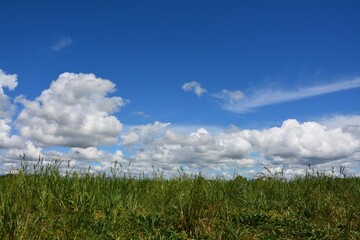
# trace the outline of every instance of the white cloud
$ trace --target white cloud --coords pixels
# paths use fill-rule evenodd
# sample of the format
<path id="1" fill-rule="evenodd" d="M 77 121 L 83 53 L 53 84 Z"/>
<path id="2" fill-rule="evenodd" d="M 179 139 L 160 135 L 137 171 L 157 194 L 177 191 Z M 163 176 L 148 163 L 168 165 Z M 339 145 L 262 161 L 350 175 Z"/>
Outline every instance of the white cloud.
<path id="1" fill-rule="evenodd" d="M 0 148 L 11 149 L 11 148 L 22 149 L 20 148 L 24 147 L 24 142 L 20 136 L 15 135 L 11 135 L 11 127 L 7 121 L 3 119 L 0 119 Z"/>
<path id="2" fill-rule="evenodd" d="M 72 42 L 72 38 L 68 36 L 65 36 L 60 39 L 52 46 L 52 50 L 57 51 L 59 51 L 71 45 L 73 41 Z"/>
<path id="3" fill-rule="evenodd" d="M 348 133 L 355 137 L 355 138 L 360 140 L 360 124 L 356 124 L 358 125 L 347 125 L 342 128 L 343 131 Z"/>
<path id="4" fill-rule="evenodd" d="M 207 130 L 203 128 L 200 128 L 194 132 L 192 132 L 188 135 L 184 135 L 176 132 L 172 130 L 167 130 L 164 135 L 162 140 L 158 143 L 165 144 L 172 144 L 176 145 L 179 144 L 182 146 L 198 146 L 203 145 L 214 142 L 214 140 L 210 134 Z"/>
<path id="5" fill-rule="evenodd" d="M 0 120 L 0 155 L 3 160 L 0 163 L 0 173 L 7 173 L 12 168 L 20 168 L 19 154 L 26 154 L 26 160 L 35 161 L 42 156 L 49 160 L 60 158 L 65 161 L 69 160 L 74 170 L 83 171 L 91 164 L 91 171 L 108 172 L 116 160 L 124 166 L 121 171 L 131 175 L 150 174 L 156 169 L 164 170 L 167 176 L 177 173 L 181 165 L 188 172 L 200 172 L 214 176 L 218 175 L 229 176 L 235 171 L 244 173 L 263 165 L 275 173 L 280 171 L 279 165 L 285 166 L 284 175 L 305 174 L 304 166 L 310 164 L 318 169 L 329 169 L 333 166 L 337 167 L 345 166 L 355 173 L 355 168 L 360 169 L 360 117 L 356 115 L 337 115 L 321 119 L 319 122 L 307 122 L 301 123 L 292 119 L 284 121 L 281 127 L 275 127 L 262 130 L 240 130 L 235 127 L 224 129 L 207 126 L 175 126 L 157 121 L 151 124 L 130 127 L 121 137 L 122 146 L 126 148 L 126 156 L 120 149 L 113 153 L 96 148 L 106 144 L 116 145 L 123 126 L 113 114 L 126 104 L 121 97 L 109 97 L 115 90 L 115 84 L 108 80 L 99 78 L 92 74 L 84 74 L 64 73 L 34 100 L 28 100 L 23 97 L 16 98 L 24 107 L 14 123 L 6 109 L 13 107 L 10 101 L 4 93 L 3 88 L 14 89 L 17 85 L 17 77 L 0 71 L 0 89 L 4 100 L 0 101 L 3 111 L 7 113 Z M 336 84 L 293 92 L 293 98 L 288 93 L 278 99 L 298 99 L 307 96 L 350 88 L 358 83 L 355 80 Z M 225 103 L 235 105 L 247 99 L 241 91 L 230 91 L 224 89 L 219 95 L 212 95 Z M 186 91 L 193 91 L 199 96 L 206 91 L 196 84 L 190 83 L 182 88 Z M 45 147 L 54 147 L 58 146 L 71 147 L 65 152 L 48 151 Z M 18 128 L 20 136 L 13 134 L 12 129 L 13 124 Z M 137 115 L 145 114 L 137 111 Z"/>
<path id="6" fill-rule="evenodd" d="M 242 92 L 238 90 L 236 91 L 232 91 L 224 89 L 219 93 L 215 94 L 213 94 L 214 97 L 224 101 L 228 103 L 228 104 L 236 102 L 244 98 L 245 96 L 246 95 Z"/>
<path id="7" fill-rule="evenodd" d="M 334 116 L 327 117 L 320 120 L 320 123 L 330 129 L 339 128 L 341 128 L 343 131 L 348 133 L 354 136 L 355 138 L 360 140 L 360 115 L 332 115 Z"/>
<path id="8" fill-rule="evenodd" d="M 100 150 L 94 147 L 89 147 L 87 148 L 72 148 L 66 153 L 62 155 L 62 159 L 67 159 L 79 161 L 82 161 L 86 163 L 91 162 L 108 162 L 113 163 L 115 160 L 120 161 L 124 159 L 124 155 L 123 155 L 122 151 L 118 150 L 113 154 L 103 150 Z"/>
<path id="9" fill-rule="evenodd" d="M 222 170 L 230 168 L 234 170 L 240 167 L 247 167 L 252 165 L 256 162 L 247 156 L 251 149 L 251 145 L 237 133 L 232 132 L 219 134 L 215 136 L 211 135 L 205 128 L 200 128 L 195 131 L 188 134 L 180 133 L 173 129 L 169 129 L 167 124 L 156 122 L 151 125 L 144 125 L 132 128 L 123 138 L 128 146 L 136 143 L 136 151 L 131 157 L 132 161 L 136 164 L 142 163 L 142 165 L 153 165 L 162 169 L 175 172 L 182 166 L 186 166 L 193 169 L 197 169 L 203 172 L 215 170 Z"/>
<path id="10" fill-rule="evenodd" d="M 207 90 L 201 87 L 201 86 L 198 82 L 194 81 L 190 82 L 183 84 L 182 89 L 187 92 L 194 91 L 195 94 L 200 97 L 200 96 L 206 92 L 207 92 Z"/>
<path id="11" fill-rule="evenodd" d="M 0 70 L 0 118 L 10 118 L 14 110 L 14 108 L 10 101 L 9 97 L 5 94 L 4 89 L 4 88 L 8 88 L 10 91 L 15 89 L 18 83 L 17 80 L 17 75 L 15 74 L 12 75 L 8 74 L 1 69 Z"/>
<path id="12" fill-rule="evenodd" d="M 334 116 L 326 117 L 321 119 L 320 122 L 322 124 L 329 128 L 340 128 L 351 125 L 360 125 L 360 115 L 332 115 Z"/>
<path id="13" fill-rule="evenodd" d="M 310 122 L 300 123 L 295 120 L 291 119 L 283 122 L 283 126 L 262 130 L 246 130 L 242 131 L 242 136 L 251 143 L 253 147 L 257 150 L 273 163 L 278 164 L 315 164 L 349 158 L 360 151 L 360 140 L 355 138 L 350 134 L 344 131 L 340 128 L 328 129 L 324 126 L 315 122 Z"/>
<path id="14" fill-rule="evenodd" d="M 360 154 L 360 138 L 340 128 L 330 129 L 316 122 L 308 122 L 300 123 L 292 119 L 284 121 L 283 126 L 260 130 L 240 130 L 233 127 L 227 130 L 223 129 L 220 133 L 212 134 L 202 127 L 190 133 L 185 133 L 177 131 L 175 126 L 162 125 L 158 122 L 154 124 L 135 127 L 136 131 L 131 130 L 126 134 L 127 146 L 136 145 L 130 158 L 137 164 L 143 166 L 155 166 L 171 172 L 176 172 L 180 166 L 185 166 L 189 169 L 202 172 L 213 171 L 222 174 L 226 174 L 246 168 L 259 164 L 264 160 L 271 165 L 277 165 L 296 166 L 285 171 L 288 176 L 303 173 L 308 164 L 319 166 L 326 166 L 328 169 L 331 164 L 338 166 L 354 161 Z"/>
<path id="15" fill-rule="evenodd" d="M 39 159 L 39 157 L 46 155 L 42 152 L 42 148 L 34 146 L 34 144 L 30 141 L 26 141 L 26 142 L 22 148 L 12 148 L 5 151 L 2 155 L 3 160 L 16 163 L 18 164 L 20 163 L 20 159 L 19 155 L 21 155 L 25 154 L 26 158 L 24 159 L 27 161 L 35 161 Z"/>
<path id="16" fill-rule="evenodd" d="M 19 154 L 25 153 L 28 160 L 33 161 L 43 156 L 47 159 L 53 159 L 60 158 L 65 161 L 69 160 L 73 169 L 79 171 L 87 171 L 89 164 L 93 172 L 109 172 L 115 161 L 121 162 L 122 166 L 121 171 L 131 175 L 152 174 L 154 170 L 159 169 L 164 172 L 166 176 L 176 175 L 181 166 L 188 173 L 200 172 L 208 176 L 216 176 L 221 175 L 231 177 L 234 172 L 249 173 L 251 169 L 258 169 L 265 165 L 274 173 L 279 172 L 281 167 L 285 166 L 284 170 L 285 176 L 303 175 L 307 169 L 307 165 L 311 163 L 312 169 L 330 171 L 333 165 L 338 169 L 342 166 L 346 166 L 352 171 L 359 159 L 360 153 L 360 136 L 346 131 L 341 128 L 328 128 L 316 122 L 308 122 L 300 123 L 295 120 L 285 120 L 281 127 L 275 127 L 262 130 L 242 130 L 232 127 L 213 134 L 204 128 L 200 128 L 187 133 L 183 132 L 183 125 L 179 130 L 176 126 L 172 126 L 168 123 L 155 122 L 151 124 L 131 127 L 122 137 L 122 144 L 126 146 L 126 157 L 119 149 L 113 153 L 93 147 L 80 148 L 75 147 L 64 153 L 47 151 L 35 146 L 32 142 L 28 141 L 22 149 L 12 148 L 1 151 L 3 162 L 0 166 L 0 172 L 8 170 L 10 165 L 20 167 Z"/>
<path id="17" fill-rule="evenodd" d="M 126 146 L 133 145 L 139 143 L 139 142 L 146 143 L 155 137 L 159 133 L 168 126 L 171 124 L 169 123 L 162 123 L 158 121 L 155 121 L 154 124 L 150 124 L 137 126 L 131 128 L 128 133 L 121 136 L 122 140 L 122 144 Z"/>
<path id="18" fill-rule="evenodd" d="M 122 170 L 123 172 L 127 172 L 126 165 L 129 161 L 125 159 L 122 152 L 118 150 L 112 153 L 92 147 L 86 148 L 72 148 L 67 152 L 47 151 L 39 147 L 34 146 L 31 141 L 27 141 L 23 149 L 12 149 L 4 150 L 0 152 L 2 159 L 0 162 L 0 174 L 5 174 L 11 171 L 16 171 L 22 168 L 22 161 L 21 157 L 25 156 L 24 160 L 29 164 L 29 170 L 33 170 L 32 164 L 37 165 L 39 159 L 42 159 L 44 165 L 53 164 L 55 159 L 62 161 L 59 170 L 62 173 L 76 171 L 79 173 L 83 173 L 88 171 L 90 166 L 90 173 L 102 173 L 111 174 L 111 169 L 114 165 L 115 161 L 126 166 Z"/>
<path id="19" fill-rule="evenodd" d="M 252 147 L 250 143 L 242 137 L 240 133 L 238 132 L 230 132 L 228 133 L 223 133 L 219 135 L 219 144 L 223 149 L 221 154 L 219 155 L 229 158 L 239 159 L 240 158 L 245 158 L 247 154 L 248 154 L 252 151 Z"/>
<path id="20" fill-rule="evenodd" d="M 343 177 L 344 175 L 351 176 L 360 176 L 359 174 L 360 164 L 358 160 L 360 159 L 359 156 L 353 158 L 345 159 L 341 159 L 333 161 L 321 163 L 314 165 L 309 165 L 305 166 L 302 164 L 285 164 L 280 166 L 272 165 L 269 163 L 262 165 L 263 169 L 259 171 L 252 171 L 251 175 L 256 176 L 275 176 L 280 177 L 291 178 L 297 176 L 304 176 L 307 174 L 316 176 L 320 173 L 330 176 Z M 353 155 L 360 154 L 357 153 Z"/>
<path id="21" fill-rule="evenodd" d="M 24 143 L 20 137 L 12 134 L 11 119 L 13 112 L 15 108 L 12 104 L 8 96 L 4 92 L 4 88 L 8 88 L 10 90 L 14 90 L 18 84 L 17 79 L 17 75 L 15 74 L 10 75 L 5 73 L 1 68 L 0 71 L 0 148 L 6 148 L 4 149 L 15 148 L 20 148 L 24 146 Z"/>
<path id="22" fill-rule="evenodd" d="M 17 75 L 15 74 L 11 74 L 13 75 L 7 74 L 1 68 L 0 71 L 0 88 L 2 88 L 6 87 L 10 90 L 14 90 L 16 87 L 18 83 L 17 80 Z"/>
<path id="23" fill-rule="evenodd" d="M 94 147 L 89 147 L 87 148 L 71 148 L 70 150 L 65 156 L 66 159 L 78 160 L 87 161 L 95 161 L 104 160 L 104 161 L 110 157 L 110 154 L 104 151 L 100 150 Z"/>
<path id="24" fill-rule="evenodd" d="M 294 90 L 284 91 L 286 90 L 262 89 L 258 90 L 251 93 L 246 94 L 246 97 L 242 98 L 242 92 L 238 91 L 238 99 L 234 99 L 233 92 L 222 92 L 218 94 L 214 94 L 213 96 L 221 100 L 221 105 L 227 110 L 238 113 L 244 113 L 255 109 L 261 107 L 274 104 L 298 100 L 310 97 L 349 89 L 358 88 L 360 87 L 360 78 L 355 78 L 357 79 L 332 83 L 325 85 L 317 86 L 313 87 L 301 88 Z"/>
<path id="25" fill-rule="evenodd" d="M 26 165 L 29 171 L 33 171 L 35 169 L 31 165 L 35 164 L 36 165 L 40 159 L 44 160 L 43 163 L 45 165 L 49 163 L 55 159 L 57 159 L 63 154 L 61 153 L 49 151 L 50 152 L 44 152 L 42 148 L 35 146 L 31 141 L 27 141 L 21 148 L 11 148 L 4 150 L 0 151 L 1 160 L 0 163 L 0 174 L 6 174 L 9 172 L 16 172 L 22 169 Z M 23 167 L 22 164 L 26 164 Z"/>
<path id="26" fill-rule="evenodd" d="M 125 165 L 129 162 L 123 155 L 122 151 L 117 150 L 113 153 L 104 150 L 100 150 L 94 147 L 90 147 L 86 148 L 71 148 L 68 152 L 60 154 L 60 158 L 66 163 L 70 163 L 71 170 L 79 172 L 90 171 L 90 173 L 99 173 L 103 174 L 103 173 L 111 175 L 112 174 L 111 170 L 114 166 L 115 161 L 116 162 L 125 166 L 125 167 L 120 170 L 123 172 L 128 172 Z M 66 165 L 62 165 L 62 172 L 69 171 Z"/>
<path id="27" fill-rule="evenodd" d="M 40 96 L 33 101 L 29 101 L 22 97 L 18 99 L 24 106 L 16 121 L 16 125 L 22 136 L 31 140 L 36 144 L 40 146 L 90 147 L 106 144 L 116 144 L 118 136 L 122 129 L 122 125 L 116 117 L 112 115 L 116 111 L 125 104 L 123 99 L 119 97 L 107 97 L 108 94 L 115 91 L 115 84 L 108 80 L 98 78 L 93 74 L 86 74 L 62 73 L 57 80 L 53 81 L 49 89 L 43 91 Z"/>

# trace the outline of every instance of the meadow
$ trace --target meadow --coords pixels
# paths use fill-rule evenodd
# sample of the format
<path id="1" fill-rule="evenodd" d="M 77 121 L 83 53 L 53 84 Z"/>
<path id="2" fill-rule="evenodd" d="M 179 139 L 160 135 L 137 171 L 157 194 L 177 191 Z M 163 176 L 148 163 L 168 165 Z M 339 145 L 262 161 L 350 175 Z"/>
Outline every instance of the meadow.
<path id="1" fill-rule="evenodd" d="M 96 175 L 85 173 L 70 172 L 63 174 L 59 171 L 60 161 L 50 165 L 38 164 L 33 166 L 25 164 L 17 174 L 9 174 L 0 178 L 0 239 L 360 239 L 360 178 L 348 176 L 328 176 L 322 173 L 309 171 L 304 177 L 296 177 L 290 180 L 274 175 L 264 175 L 252 180 L 237 176 L 230 180 L 221 178 L 213 179 L 206 179 L 200 175 L 188 175 L 180 171 L 179 175 L 168 179 L 160 175 L 149 177 L 144 176 L 132 177 L 124 175 Z"/>

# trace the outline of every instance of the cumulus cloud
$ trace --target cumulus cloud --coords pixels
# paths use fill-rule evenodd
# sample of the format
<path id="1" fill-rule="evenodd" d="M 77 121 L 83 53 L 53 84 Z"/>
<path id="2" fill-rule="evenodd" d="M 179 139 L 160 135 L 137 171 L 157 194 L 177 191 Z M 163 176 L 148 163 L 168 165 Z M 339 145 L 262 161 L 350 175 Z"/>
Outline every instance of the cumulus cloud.
<path id="1" fill-rule="evenodd" d="M 348 133 L 355 137 L 356 139 L 360 139 L 360 124 L 356 124 L 358 125 L 347 125 L 342 128 L 343 131 Z"/>
<path id="2" fill-rule="evenodd" d="M 320 120 L 320 123 L 327 127 L 331 129 L 336 128 L 341 128 L 343 131 L 348 133 L 352 135 L 357 139 L 360 139 L 360 115 L 332 115 L 334 116 L 326 117 Z"/>
<path id="3" fill-rule="evenodd" d="M 229 133 L 221 133 L 219 136 L 219 144 L 222 148 L 222 152 L 221 155 L 222 156 L 229 158 L 239 159 L 247 157 L 245 156 L 252 151 L 252 147 L 250 143 L 245 139 L 243 138 L 239 132 L 231 132 Z"/>
<path id="4" fill-rule="evenodd" d="M 89 163 L 90 162 L 107 163 L 107 166 L 112 166 L 110 165 L 114 163 L 114 161 L 118 161 L 120 162 L 124 160 L 125 159 L 123 154 L 122 151 L 118 150 L 113 153 L 108 152 L 104 150 L 100 150 L 95 147 L 90 147 L 86 148 L 72 148 L 66 153 L 61 156 L 61 158 L 66 159 L 74 160 L 77 162 L 82 162 L 85 164 L 84 165 Z M 103 171 L 109 170 L 107 169 L 103 169 Z"/>
<path id="5" fill-rule="evenodd" d="M 6 87 L 10 90 L 14 90 L 16 87 L 18 83 L 17 80 L 17 75 L 15 74 L 6 74 L 1 68 L 0 71 L 0 88 L 2 88 Z"/>
<path id="6" fill-rule="evenodd" d="M 316 122 L 308 122 L 300 123 L 295 120 L 291 119 L 283 122 L 282 126 L 263 130 L 244 130 L 241 135 L 252 144 L 252 146 L 273 163 L 278 164 L 315 164 L 348 158 L 360 151 L 360 141 L 350 134 L 344 131 L 340 128 L 330 129 Z"/>
<path id="7" fill-rule="evenodd" d="M 3 119 L 0 119 L 0 148 L 10 149 L 13 148 L 19 149 L 23 147 L 24 147 L 24 142 L 22 138 L 20 136 L 14 135 L 11 134 L 11 127 L 7 121 Z"/>
<path id="8" fill-rule="evenodd" d="M 111 115 L 119 110 L 125 103 L 121 97 L 107 97 L 108 94 L 115 91 L 115 84 L 108 80 L 104 79 L 98 78 L 93 74 L 88 74 L 62 73 L 57 80 L 53 81 L 49 89 L 43 91 L 39 97 L 32 101 L 28 100 L 23 97 L 18 98 L 18 102 L 22 103 L 24 107 L 20 113 L 16 121 L 16 125 L 22 136 L 32 141 L 39 146 L 91 147 L 107 144 L 116 144 L 118 136 L 122 129 L 122 125 L 116 117 Z"/>
<path id="9" fill-rule="evenodd" d="M 17 80 L 17 76 L 16 74 L 10 75 L 12 74 L 6 74 L 1 68 L 0 70 L 0 118 L 10 118 L 12 114 L 13 110 L 13 107 L 8 96 L 4 93 L 4 88 L 8 88 L 10 91 L 15 89 L 18 83 Z"/>
<path id="10" fill-rule="evenodd" d="M 111 169 L 114 165 L 115 162 L 122 164 L 126 167 L 126 163 L 129 162 L 120 150 L 117 150 L 113 153 L 98 149 L 94 147 L 84 148 L 70 148 L 67 152 L 59 151 L 49 151 L 40 147 L 36 147 L 31 141 L 27 141 L 25 145 L 22 149 L 9 149 L 1 151 L 2 161 L 0 161 L 0 174 L 5 174 L 9 172 L 16 172 L 22 168 L 22 157 L 25 156 L 24 160 L 28 163 L 30 163 L 30 170 L 34 170 L 31 166 L 32 164 L 37 165 L 40 158 L 42 160 L 44 165 L 53 164 L 55 160 L 61 160 L 61 164 L 58 170 L 62 173 L 76 171 L 79 173 L 87 172 L 94 173 L 99 173 L 112 174 Z M 122 168 L 121 172 L 127 172 L 127 168 Z"/>
<path id="11" fill-rule="evenodd" d="M 52 47 L 52 50 L 56 51 L 60 51 L 61 50 L 64 48 L 69 47 L 72 43 L 73 42 L 71 37 L 69 36 L 63 36 L 65 37 L 61 37 Z"/>
<path id="12" fill-rule="evenodd" d="M 95 161 L 104 160 L 104 161 L 109 158 L 111 158 L 111 155 L 104 151 L 96 149 L 98 148 L 93 147 L 90 147 L 86 148 L 71 148 L 69 152 L 65 155 L 63 156 L 67 159 L 77 160 L 86 161 Z"/>
<path id="13" fill-rule="evenodd" d="M 123 138 L 123 144 L 126 142 L 129 147 L 133 144 L 137 143 L 137 150 L 130 158 L 136 163 L 150 164 L 169 171 L 174 171 L 178 170 L 180 166 L 186 166 L 190 168 L 204 171 L 209 170 L 213 170 L 236 169 L 240 167 L 247 167 L 252 165 L 256 162 L 247 155 L 251 150 L 251 145 L 237 133 L 230 132 L 226 133 L 222 133 L 214 136 L 205 129 L 201 128 L 187 134 L 169 128 L 169 124 L 165 123 L 155 122 L 154 124 L 148 125 L 144 125 L 132 128 Z"/>
<path id="14" fill-rule="evenodd" d="M 169 123 L 162 123 L 156 120 L 153 124 L 149 124 L 136 126 L 130 128 L 130 132 L 129 130 L 128 133 L 121 136 L 122 142 L 123 145 L 127 146 L 136 144 L 141 142 L 144 143 L 142 144 L 147 143 L 153 139 L 164 129 L 171 124 Z"/>
<path id="15" fill-rule="evenodd" d="M 207 90 L 201 87 L 201 86 L 198 82 L 194 81 L 190 82 L 188 82 L 184 84 L 183 83 L 182 89 L 187 92 L 193 91 L 196 95 L 200 97 L 200 96 L 206 92 L 207 92 Z"/>
<path id="16" fill-rule="evenodd" d="M 309 165 L 328 169 L 332 166 L 346 166 L 352 169 L 359 167 L 360 151 L 360 117 L 356 115 L 337 115 L 325 118 L 317 122 L 307 122 L 301 123 L 293 119 L 285 120 L 281 126 L 260 130 L 241 130 L 235 127 L 213 129 L 208 126 L 179 126 L 157 121 L 149 124 L 127 127 L 125 133 L 121 134 L 123 126 L 114 115 L 126 102 L 120 97 L 108 95 L 115 91 L 115 84 L 108 80 L 99 78 L 92 74 L 63 73 L 33 101 L 21 96 L 16 99 L 24 106 L 14 123 L 11 112 L 12 104 L 4 92 L 4 87 L 13 90 L 17 85 L 17 75 L 9 75 L 0 69 L 0 155 L 2 159 L 0 163 L 0 173 L 4 173 L 12 167 L 20 168 L 19 154 L 26 154 L 26 160 L 34 161 L 40 158 L 69 160 L 74 170 L 84 171 L 90 164 L 92 171 L 109 172 L 115 161 L 128 166 L 124 171 L 134 174 L 150 174 L 156 169 L 161 169 L 167 172 L 176 174 L 180 166 L 188 172 L 212 173 L 226 175 L 235 171 L 244 173 L 245 169 L 256 168 L 263 165 L 275 173 L 283 169 L 279 165 L 285 166 L 284 173 L 289 175 L 304 174 L 304 166 Z M 357 86 L 357 80 L 298 91 L 294 98 L 283 97 L 284 101 L 350 88 Z M 248 101 L 249 97 L 240 91 L 232 91 L 224 89 L 221 93 L 212 95 L 224 103 L 234 106 L 243 101 Z M 199 96 L 205 92 L 198 83 L 193 82 L 183 86 L 184 91 L 192 91 Z M 117 145 L 120 137 L 121 141 L 120 149 L 113 152 L 99 149 L 99 145 Z M 48 150 L 47 147 L 65 147 L 62 152 Z M 13 125 L 19 130 L 19 135 L 14 134 Z M 136 115 L 143 116 L 144 112 L 135 112 Z"/>
<path id="17" fill-rule="evenodd" d="M 180 133 L 175 132 L 175 131 L 170 129 L 166 131 L 163 138 L 159 143 L 166 144 L 175 144 L 175 145 L 179 144 L 182 146 L 197 146 L 209 144 L 214 142 L 214 140 L 210 133 L 205 129 L 204 128 L 200 128 L 194 132 L 191 132 L 189 135 L 185 135 Z"/>
<path id="18" fill-rule="evenodd" d="M 12 135 L 12 128 L 11 124 L 12 120 L 11 118 L 13 113 L 14 107 L 11 102 L 8 96 L 4 93 L 4 88 L 8 88 L 10 90 L 14 90 L 18 84 L 17 79 L 17 74 L 7 74 L 0 68 L 0 148 L 6 148 L 4 149 L 13 148 L 20 148 L 24 146 L 24 143 L 20 137 L 16 135 Z"/>
<path id="19" fill-rule="evenodd" d="M 221 174 L 230 177 L 235 171 L 245 174 L 252 169 L 265 166 L 275 174 L 283 169 L 286 176 L 303 175 L 306 171 L 307 165 L 311 163 L 312 169 L 330 171 L 332 167 L 346 166 L 353 169 L 359 159 L 360 153 L 360 136 L 341 128 L 328 128 L 320 123 L 312 122 L 299 123 L 295 120 L 291 119 L 283 122 L 280 127 L 274 127 L 262 130 L 243 130 L 233 127 L 228 128 L 214 134 L 202 127 L 184 133 L 184 127 L 178 128 L 167 123 L 157 122 L 150 124 L 130 127 L 122 137 L 122 145 L 126 147 L 126 156 L 119 149 L 113 153 L 93 147 L 71 147 L 68 152 L 48 152 L 28 141 L 22 149 L 10 148 L 2 151 L 3 165 L 0 164 L 0 169 L 9 169 L 8 163 L 19 167 L 19 154 L 25 153 L 30 161 L 37 160 L 40 155 L 48 159 L 60 158 L 65 161 L 70 160 L 72 166 L 75 170 L 84 171 L 91 165 L 91 171 L 108 172 L 116 160 L 127 168 L 121 169 L 129 174 L 136 175 L 143 173 L 150 174 L 156 169 L 160 169 L 168 176 L 176 174 L 181 167 L 188 173 L 200 172 L 214 176 Z"/>
<path id="20" fill-rule="evenodd" d="M 333 116 L 322 118 L 319 122 L 329 128 L 341 128 L 347 126 L 351 126 L 360 125 L 360 115 L 333 115 Z"/>
<path id="21" fill-rule="evenodd" d="M 45 156 L 49 157 L 53 155 L 49 154 L 45 154 L 42 149 L 43 148 L 37 147 L 30 141 L 26 141 L 23 147 L 21 148 L 12 148 L 8 149 L 2 153 L 2 158 L 3 160 L 8 162 L 12 162 L 18 165 L 20 164 L 20 159 L 19 155 L 24 155 L 24 153 L 26 157 L 25 160 L 28 161 L 35 161 L 39 159 L 39 157 Z"/>
<path id="22" fill-rule="evenodd" d="M 286 169 L 286 174 L 291 175 L 302 173 L 308 164 L 322 166 L 329 164 L 337 166 L 353 161 L 360 155 L 360 139 L 351 129 L 336 128 L 332 129 L 315 122 L 308 122 L 300 123 L 292 118 L 283 122 L 282 126 L 259 130 L 241 130 L 234 127 L 223 129 L 220 133 L 214 134 L 209 133 L 204 127 L 188 133 L 177 130 L 176 126 L 172 126 L 158 122 L 153 124 L 134 127 L 123 137 L 123 145 L 130 147 L 136 145 L 135 153 L 130 157 L 135 163 L 144 165 L 151 164 L 170 171 L 176 171 L 181 165 L 194 170 L 205 171 L 209 170 L 223 173 L 236 169 L 253 166 L 255 164 L 260 164 L 264 161 L 271 165 L 277 165 L 296 166 L 292 169 Z"/>
<path id="23" fill-rule="evenodd" d="M 244 113 L 264 106 L 276 104 L 286 102 L 298 100 L 310 97 L 344 90 L 356 88 L 360 88 L 360 78 L 350 80 L 342 81 L 319 86 L 295 89 L 295 90 L 264 89 L 257 90 L 253 92 L 247 93 L 246 96 L 240 91 L 235 92 L 235 98 L 233 93 L 226 90 L 213 96 L 219 99 L 223 108 L 229 111 L 240 113 Z"/>
<path id="24" fill-rule="evenodd" d="M 124 165 L 129 162 L 123 155 L 122 151 L 118 150 L 113 153 L 104 150 L 100 150 L 94 147 L 90 147 L 86 148 L 71 148 L 68 152 L 61 155 L 61 159 L 69 160 L 72 167 L 74 169 L 77 171 L 83 172 L 84 170 L 88 171 L 90 165 L 90 172 L 97 173 L 102 173 L 111 174 L 111 168 L 113 168 L 115 162 L 119 163 Z M 128 170 L 124 168 L 122 170 L 124 173 Z"/>

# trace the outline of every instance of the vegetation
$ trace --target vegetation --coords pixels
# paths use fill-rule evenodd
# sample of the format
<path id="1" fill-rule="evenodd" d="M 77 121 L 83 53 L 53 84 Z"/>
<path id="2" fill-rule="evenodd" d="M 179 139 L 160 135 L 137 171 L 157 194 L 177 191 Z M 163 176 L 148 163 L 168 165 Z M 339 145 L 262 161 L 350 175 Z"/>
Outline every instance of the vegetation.
<path id="1" fill-rule="evenodd" d="M 61 174 L 57 162 L 50 166 L 38 165 L 30 171 L 29 165 L 25 165 L 21 171 L 0 178 L 0 239 L 360 239 L 360 178 L 345 176 L 335 178 L 319 173 L 311 174 L 288 181 L 276 176 L 265 176 L 252 181 L 239 176 L 229 181 L 221 178 L 210 180 L 204 179 L 201 175 L 191 176 L 181 173 L 177 176 L 167 180 L 161 176 L 133 178 L 128 176 L 110 177 L 104 175 L 79 174 L 75 172 Z"/>

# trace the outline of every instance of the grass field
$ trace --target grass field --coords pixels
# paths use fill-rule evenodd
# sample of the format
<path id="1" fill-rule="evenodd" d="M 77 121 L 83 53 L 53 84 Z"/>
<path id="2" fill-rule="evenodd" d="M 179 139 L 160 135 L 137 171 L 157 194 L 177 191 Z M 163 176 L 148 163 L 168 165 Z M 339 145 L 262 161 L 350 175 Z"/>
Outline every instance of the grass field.
<path id="1" fill-rule="evenodd" d="M 360 239 L 360 179 L 353 177 L 333 178 L 320 173 L 308 174 L 304 177 L 289 181 L 270 176 L 251 180 L 238 176 L 231 180 L 219 179 L 207 180 L 200 176 L 191 176 L 180 173 L 178 177 L 167 179 L 160 176 L 151 178 L 144 177 L 118 177 L 114 178 L 103 175 L 80 174 L 76 173 L 60 174 L 58 162 L 50 166 L 38 165 L 31 171 L 27 165 L 17 174 L 0 177 L 0 239 Z"/>

